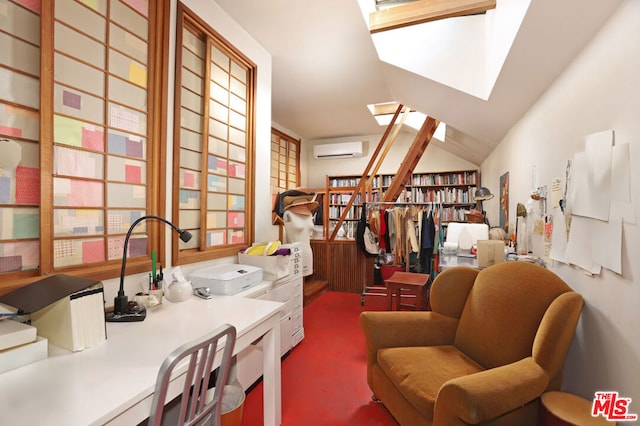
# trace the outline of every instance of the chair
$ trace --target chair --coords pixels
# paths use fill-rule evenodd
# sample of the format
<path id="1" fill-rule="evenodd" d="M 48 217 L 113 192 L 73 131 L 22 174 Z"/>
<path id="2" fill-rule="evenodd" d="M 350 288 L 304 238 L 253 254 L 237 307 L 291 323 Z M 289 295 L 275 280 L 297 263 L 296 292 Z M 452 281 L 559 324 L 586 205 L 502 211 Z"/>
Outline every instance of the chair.
<path id="1" fill-rule="evenodd" d="M 564 362 L 583 306 L 583 299 L 555 274 L 541 266 L 525 262 L 506 262 L 489 267 L 481 271 L 468 267 L 455 267 L 441 272 L 431 285 L 431 312 L 362 312 L 360 322 L 366 341 L 368 384 L 376 399 L 382 402 L 401 425 L 459 425 L 480 424 L 503 425 L 537 425 L 539 400 L 544 391 L 560 390 Z"/>
<path id="2" fill-rule="evenodd" d="M 220 425 L 222 392 L 229 374 L 236 337 L 236 329 L 232 325 L 225 324 L 207 335 L 179 347 L 169 354 L 159 369 L 148 424 L 154 426 L 161 425 L 164 412 L 164 407 L 170 380 L 176 369 L 184 366 L 187 370 L 184 375 L 185 379 L 179 409 L 178 425 Z M 207 393 L 210 383 L 211 374 L 214 369 L 214 361 L 221 338 L 225 338 L 221 362 L 218 371 L 213 392 L 213 398 L 209 400 Z"/>

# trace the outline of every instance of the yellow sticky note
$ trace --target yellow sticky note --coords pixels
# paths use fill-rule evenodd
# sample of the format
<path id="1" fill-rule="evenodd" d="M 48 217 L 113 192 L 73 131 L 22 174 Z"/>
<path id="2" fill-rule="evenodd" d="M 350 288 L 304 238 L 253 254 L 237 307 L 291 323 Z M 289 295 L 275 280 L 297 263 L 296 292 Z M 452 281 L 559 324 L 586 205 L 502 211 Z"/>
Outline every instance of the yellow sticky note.
<path id="1" fill-rule="evenodd" d="M 146 88 L 147 86 L 147 70 L 143 67 L 134 62 L 131 62 L 129 68 L 129 80 L 133 83 Z"/>

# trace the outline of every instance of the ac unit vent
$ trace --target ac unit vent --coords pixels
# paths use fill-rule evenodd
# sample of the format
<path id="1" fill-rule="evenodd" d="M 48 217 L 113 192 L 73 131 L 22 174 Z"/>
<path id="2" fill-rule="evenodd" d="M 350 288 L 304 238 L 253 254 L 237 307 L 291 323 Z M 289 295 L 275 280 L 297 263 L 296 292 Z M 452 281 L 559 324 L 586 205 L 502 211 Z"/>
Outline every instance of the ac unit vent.
<path id="1" fill-rule="evenodd" d="M 355 142 L 350 142 L 327 144 L 321 144 L 313 146 L 313 155 L 314 159 L 329 159 L 352 158 L 362 157 L 363 151 L 363 142 L 359 141 Z"/>

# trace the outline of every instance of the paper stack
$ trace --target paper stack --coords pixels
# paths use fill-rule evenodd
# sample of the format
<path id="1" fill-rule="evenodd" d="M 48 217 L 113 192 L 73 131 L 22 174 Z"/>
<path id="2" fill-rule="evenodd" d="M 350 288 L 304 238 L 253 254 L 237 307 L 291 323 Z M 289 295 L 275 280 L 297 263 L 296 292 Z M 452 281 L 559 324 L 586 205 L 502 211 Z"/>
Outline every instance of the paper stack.
<path id="1" fill-rule="evenodd" d="M 72 351 L 78 351 L 98 344 L 106 340 L 106 330 L 104 312 L 104 301 L 102 284 L 100 283 L 78 292 L 71 294 L 48 306 L 31 314 L 31 322 L 37 329 L 37 335 L 48 338 L 51 343 Z"/>
<path id="2" fill-rule="evenodd" d="M 35 327 L 9 319 L 0 321 L 0 373 L 25 365 L 38 360 L 46 358 L 48 354 L 47 339 L 37 337 Z"/>
<path id="3" fill-rule="evenodd" d="M 31 323 L 37 330 L 37 335 L 48 339 L 50 343 L 72 351 L 78 351 L 98 344 L 106 340 L 106 326 L 104 314 L 104 297 L 102 282 L 79 277 L 60 274 L 48 276 L 0 297 L 0 303 L 13 307 L 23 314 L 31 314 Z"/>

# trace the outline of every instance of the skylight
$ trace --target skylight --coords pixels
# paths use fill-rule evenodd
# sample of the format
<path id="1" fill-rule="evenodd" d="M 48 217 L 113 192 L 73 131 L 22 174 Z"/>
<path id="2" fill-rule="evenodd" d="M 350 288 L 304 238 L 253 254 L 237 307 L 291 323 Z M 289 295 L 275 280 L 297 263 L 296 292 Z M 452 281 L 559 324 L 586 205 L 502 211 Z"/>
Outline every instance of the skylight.
<path id="1" fill-rule="evenodd" d="M 496 81 L 529 7 L 531 0 L 497 0 L 496 8 L 479 15 L 456 17 L 411 25 L 370 34 L 380 60 L 394 66 L 453 88 L 484 100 L 489 99 Z M 365 22 L 369 25 L 370 14 L 376 12 L 376 0 L 358 0 Z M 393 8 L 394 9 L 413 6 L 421 1 Z M 393 80 L 389 84 L 393 86 Z"/>
<path id="2" fill-rule="evenodd" d="M 367 105 L 377 123 L 381 126 L 388 126 L 399 104 L 392 102 L 388 103 L 376 104 Z M 410 110 L 403 124 L 408 126 L 416 130 L 420 130 L 426 119 L 427 115 L 418 111 L 409 109 Z M 435 138 L 442 142 L 445 142 L 446 136 L 446 123 L 440 122 L 433 136 Z"/>

